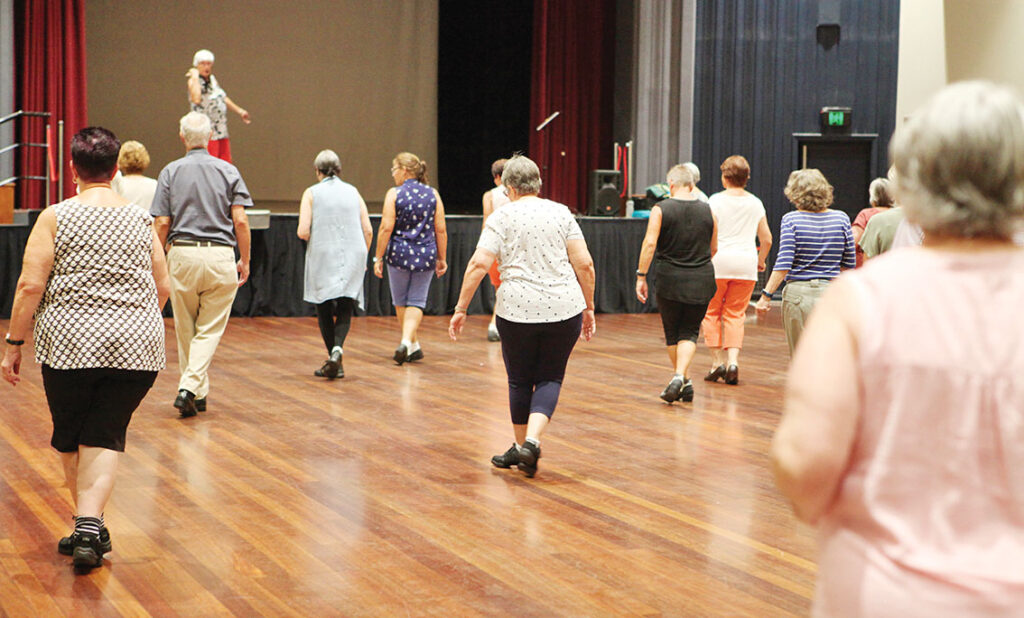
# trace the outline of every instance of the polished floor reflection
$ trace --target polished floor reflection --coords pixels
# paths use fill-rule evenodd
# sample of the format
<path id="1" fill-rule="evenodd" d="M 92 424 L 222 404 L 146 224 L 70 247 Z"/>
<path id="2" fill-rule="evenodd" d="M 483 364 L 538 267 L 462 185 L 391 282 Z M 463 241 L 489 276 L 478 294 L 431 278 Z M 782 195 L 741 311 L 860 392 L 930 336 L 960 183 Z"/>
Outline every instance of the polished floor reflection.
<path id="1" fill-rule="evenodd" d="M 665 405 L 657 397 L 670 376 L 657 315 L 599 315 L 596 338 L 576 346 L 558 409 L 545 437 L 537 478 L 491 467 L 489 457 L 507 449 L 512 440 L 500 344 L 486 342 L 486 317 L 471 316 L 462 340 L 449 342 L 446 317 L 426 317 L 421 334 L 425 360 L 398 367 L 389 360 L 399 336 L 394 318 L 356 318 L 344 354 L 345 379 L 329 382 L 311 376 L 324 357 L 314 318 L 232 319 L 212 367 L 208 412 L 181 421 L 172 407 L 177 377 L 176 351 L 133 421 L 114 496 L 106 514 L 115 551 L 89 576 L 74 576 L 69 559 L 56 553 L 56 540 L 70 529 L 72 511 L 57 457 L 48 446 L 50 425 L 37 366 L 29 362 L 19 387 L 0 386 L 0 615 L 376 616 L 403 615 L 652 616 L 782 616 L 808 613 L 815 571 L 813 530 L 796 521 L 773 485 L 766 452 L 779 415 L 788 352 L 779 325 L 749 322 L 738 387 L 700 381 L 710 361 L 705 349 L 697 351 L 694 403 Z"/>

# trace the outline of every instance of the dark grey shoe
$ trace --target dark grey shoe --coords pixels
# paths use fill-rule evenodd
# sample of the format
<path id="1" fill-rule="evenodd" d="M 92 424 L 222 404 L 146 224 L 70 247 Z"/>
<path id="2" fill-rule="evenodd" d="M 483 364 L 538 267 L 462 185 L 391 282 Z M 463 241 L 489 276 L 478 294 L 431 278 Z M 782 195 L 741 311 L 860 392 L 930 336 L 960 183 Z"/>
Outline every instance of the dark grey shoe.
<path id="1" fill-rule="evenodd" d="M 195 405 L 197 412 L 205 412 L 207 408 L 207 400 L 205 397 L 202 399 L 195 399 Z"/>
<path id="2" fill-rule="evenodd" d="M 179 392 L 174 402 L 174 407 L 178 409 L 180 418 L 187 418 L 196 416 L 198 412 L 196 405 L 195 395 L 188 390 L 182 389 Z"/>
<path id="3" fill-rule="evenodd" d="M 334 379 L 338 377 L 344 377 L 344 374 L 342 370 L 342 351 L 336 351 L 331 353 L 321 370 L 325 378 Z"/>
<path id="4" fill-rule="evenodd" d="M 396 349 L 393 356 L 393 360 L 399 365 L 401 365 L 409 359 L 408 350 L 404 344 L 400 344 Z"/>
<path id="5" fill-rule="evenodd" d="M 690 379 L 686 379 L 680 394 L 680 400 L 684 402 L 692 402 L 694 397 L 694 389 L 692 381 Z"/>
<path id="6" fill-rule="evenodd" d="M 94 568 L 102 566 L 103 558 L 103 550 L 98 535 L 85 533 L 81 533 L 74 536 L 72 554 L 74 567 L 77 571 L 85 573 Z"/>
<path id="7" fill-rule="evenodd" d="M 496 467 L 506 469 L 516 466 L 519 462 L 519 453 L 518 446 L 514 443 L 504 454 L 496 455 L 491 458 L 491 463 Z"/>
<path id="8" fill-rule="evenodd" d="M 669 403 L 671 403 L 679 399 L 682 390 L 684 386 L 684 383 L 682 379 L 674 376 L 670 382 L 660 395 L 660 398 Z"/>
<path id="9" fill-rule="evenodd" d="M 517 466 L 519 470 L 523 472 L 528 479 L 534 477 L 537 471 L 537 463 L 541 455 L 540 447 L 526 440 L 523 446 L 518 448 L 518 461 Z"/>
<path id="10" fill-rule="evenodd" d="M 74 552 L 74 544 L 77 533 L 73 531 L 68 537 L 61 538 L 58 543 L 58 553 L 63 555 L 72 556 Z M 108 529 L 105 526 L 100 528 L 99 539 L 101 549 L 104 554 L 112 552 L 112 545 Z"/>
<path id="11" fill-rule="evenodd" d="M 417 350 L 409 354 L 406 360 L 407 362 L 411 362 L 421 360 L 425 357 L 424 356 L 422 349 L 417 349 Z"/>

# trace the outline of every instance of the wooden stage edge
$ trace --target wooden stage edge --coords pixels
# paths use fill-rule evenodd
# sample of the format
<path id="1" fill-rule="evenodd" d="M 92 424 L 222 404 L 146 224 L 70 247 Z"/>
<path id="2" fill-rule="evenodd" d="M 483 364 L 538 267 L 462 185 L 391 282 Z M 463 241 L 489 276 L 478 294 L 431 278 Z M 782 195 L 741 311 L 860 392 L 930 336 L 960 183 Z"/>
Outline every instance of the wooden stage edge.
<path id="1" fill-rule="evenodd" d="M 780 412 L 788 353 L 775 308 L 766 325 L 749 316 L 738 387 L 701 381 L 711 359 L 701 344 L 694 366 L 695 402 L 668 406 L 657 398 L 671 375 L 657 314 L 599 315 L 596 337 L 573 352 L 558 409 L 543 442 L 537 477 L 492 467 L 488 460 L 512 443 L 500 344 L 486 342 L 486 317 L 471 316 L 463 337 L 454 344 L 446 337 L 447 317 L 426 317 L 420 334 L 425 359 L 398 367 L 389 359 L 399 338 L 395 318 L 356 318 L 344 351 L 345 378 L 331 382 L 311 376 L 326 355 L 313 318 L 233 318 L 213 362 L 208 412 L 180 421 L 172 406 L 178 374 L 172 322 L 167 321 L 168 365 L 133 419 L 113 498 L 105 514 L 114 548 L 102 568 L 78 577 L 54 545 L 71 527 L 72 506 L 57 456 L 49 446 L 50 423 L 38 367 L 29 357 L 20 386 L 0 385 L 0 613 L 10 616 L 152 615 L 331 616 L 443 615 L 448 616 L 806 616 L 816 574 L 814 531 L 796 520 L 772 481 L 767 452 Z"/>

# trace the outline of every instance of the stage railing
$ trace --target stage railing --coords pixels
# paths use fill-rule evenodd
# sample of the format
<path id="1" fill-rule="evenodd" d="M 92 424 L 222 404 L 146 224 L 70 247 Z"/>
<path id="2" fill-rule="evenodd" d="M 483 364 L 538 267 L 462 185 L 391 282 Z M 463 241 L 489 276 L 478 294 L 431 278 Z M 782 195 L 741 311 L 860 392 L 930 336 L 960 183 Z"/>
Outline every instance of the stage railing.
<path id="1" fill-rule="evenodd" d="M 51 178 L 56 175 L 58 185 L 57 190 L 59 196 L 63 196 L 63 140 L 64 124 L 62 120 L 58 122 L 56 142 L 56 147 L 58 158 L 55 169 L 51 168 L 53 162 L 52 157 L 53 139 L 51 135 L 51 126 L 49 121 L 46 125 L 47 142 L 39 143 L 18 141 L 25 132 L 20 130 L 16 132 L 16 137 L 14 142 L 0 148 L 0 156 L 11 152 L 15 152 L 20 148 L 41 148 L 45 150 L 43 175 L 34 175 L 24 170 L 14 170 L 23 172 L 0 181 L 0 187 L 22 180 L 44 181 L 45 185 L 45 202 L 49 203 L 52 199 Z M 19 110 L 0 119 L 0 126 L 18 119 L 37 117 L 49 119 L 52 115 L 48 112 L 43 112 Z"/>

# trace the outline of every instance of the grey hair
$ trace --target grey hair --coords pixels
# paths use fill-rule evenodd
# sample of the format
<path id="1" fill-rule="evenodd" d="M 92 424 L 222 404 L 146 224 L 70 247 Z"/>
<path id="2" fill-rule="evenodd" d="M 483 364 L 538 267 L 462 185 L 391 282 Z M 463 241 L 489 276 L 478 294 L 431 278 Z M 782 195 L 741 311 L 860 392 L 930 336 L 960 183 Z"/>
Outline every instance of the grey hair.
<path id="1" fill-rule="evenodd" d="M 333 150 L 325 149 L 318 153 L 314 161 L 314 165 L 317 171 L 326 177 L 329 176 L 335 176 L 340 172 L 341 166 L 339 157 Z"/>
<path id="2" fill-rule="evenodd" d="M 539 169 L 535 162 L 523 155 L 515 155 L 506 162 L 502 174 L 502 184 L 514 190 L 521 195 L 533 195 L 539 193 L 542 185 Z"/>
<path id="3" fill-rule="evenodd" d="M 811 168 L 806 168 L 792 171 L 784 189 L 785 196 L 800 210 L 811 212 L 820 212 L 826 210 L 833 202 L 833 188 L 819 169 Z"/>
<path id="4" fill-rule="evenodd" d="M 699 183 L 701 177 L 699 168 L 695 163 L 691 162 L 688 162 L 681 164 L 690 171 L 693 177 L 693 185 Z"/>
<path id="5" fill-rule="evenodd" d="M 209 62 L 213 63 L 215 59 L 213 52 L 207 49 L 202 49 L 197 51 L 194 55 L 193 60 L 193 66 L 196 67 L 201 62 Z"/>
<path id="6" fill-rule="evenodd" d="M 194 111 L 188 113 L 180 119 L 179 126 L 179 134 L 182 138 L 187 148 L 206 147 L 209 143 L 212 132 L 212 126 L 209 117 L 204 114 Z"/>
<path id="7" fill-rule="evenodd" d="M 685 164 L 679 164 L 671 168 L 667 173 L 667 180 L 670 185 L 677 186 L 694 186 L 696 181 L 691 169 Z"/>
<path id="8" fill-rule="evenodd" d="M 896 190 L 898 200 L 906 210 L 908 219 L 918 224 L 924 231 L 958 237 L 987 237 L 1010 239 L 1024 212 L 1024 105 L 1010 89 L 987 82 L 975 81 L 950 85 L 937 94 L 896 132 L 890 146 L 890 156 L 897 171 Z"/>
<path id="9" fill-rule="evenodd" d="M 883 208 L 891 207 L 893 204 L 893 199 L 890 190 L 890 183 L 888 179 L 884 178 L 876 178 L 869 186 L 869 197 L 871 205 L 876 207 Z"/>

